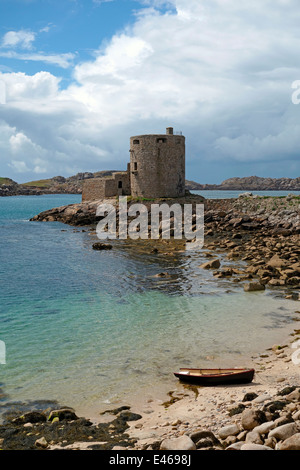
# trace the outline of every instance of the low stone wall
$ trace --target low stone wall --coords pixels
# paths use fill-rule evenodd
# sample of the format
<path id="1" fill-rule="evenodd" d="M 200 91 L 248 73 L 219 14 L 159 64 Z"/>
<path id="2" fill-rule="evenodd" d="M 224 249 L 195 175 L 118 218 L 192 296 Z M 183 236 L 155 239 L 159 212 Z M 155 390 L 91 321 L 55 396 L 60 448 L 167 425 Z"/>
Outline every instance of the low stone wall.
<path id="1" fill-rule="evenodd" d="M 88 180 L 84 182 L 82 194 L 82 200 L 83 202 L 105 198 L 106 184 L 106 180 L 104 179 L 98 178 L 94 178 Z"/>
<path id="2" fill-rule="evenodd" d="M 114 174 L 112 178 L 93 178 L 85 180 L 83 185 L 82 196 L 82 202 L 91 201 L 117 196 L 126 195 L 130 195 L 130 183 L 129 172 L 119 172 Z"/>

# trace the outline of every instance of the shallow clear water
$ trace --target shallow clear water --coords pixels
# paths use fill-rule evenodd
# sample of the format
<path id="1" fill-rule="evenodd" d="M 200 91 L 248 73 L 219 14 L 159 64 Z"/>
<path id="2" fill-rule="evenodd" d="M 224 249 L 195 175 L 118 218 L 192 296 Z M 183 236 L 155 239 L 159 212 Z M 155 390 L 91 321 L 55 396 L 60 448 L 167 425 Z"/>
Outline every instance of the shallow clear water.
<path id="1" fill-rule="evenodd" d="M 225 280 L 216 280 L 211 273 L 198 267 L 206 259 L 203 253 L 179 252 L 173 257 L 151 253 L 153 246 L 147 242 L 116 243 L 112 251 L 93 251 L 92 246 L 97 234 L 88 228 L 76 228 L 57 223 L 29 222 L 29 218 L 45 209 L 80 201 L 80 196 L 70 195 L 37 196 L 0 198 L 0 339 L 6 344 L 6 364 L 0 364 L 0 386 L 8 401 L 50 399 L 80 409 L 104 409 L 108 403 L 122 402 L 137 393 L 148 394 L 155 388 L 165 390 L 177 384 L 172 372 L 185 365 L 196 367 L 200 365 L 227 366 L 246 365 L 252 355 L 279 341 L 290 326 L 296 303 L 265 293 L 245 293 L 241 287 Z M 169 272 L 168 278 L 154 277 L 160 272 Z"/>

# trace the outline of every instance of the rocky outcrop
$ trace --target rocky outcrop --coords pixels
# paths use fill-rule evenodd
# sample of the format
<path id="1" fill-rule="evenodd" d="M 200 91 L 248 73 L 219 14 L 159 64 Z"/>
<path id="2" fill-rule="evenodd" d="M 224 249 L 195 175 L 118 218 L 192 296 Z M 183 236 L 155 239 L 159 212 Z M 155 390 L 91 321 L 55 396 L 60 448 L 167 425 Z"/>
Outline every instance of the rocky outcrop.
<path id="1" fill-rule="evenodd" d="M 291 291 L 291 298 L 297 296 L 296 291 L 300 286 L 300 241 L 299 237 L 300 231 L 300 220 L 299 197 L 273 198 L 255 198 L 251 197 L 232 200 L 215 200 L 207 201 L 207 210 L 205 214 L 205 234 L 206 246 L 214 257 L 221 253 L 231 262 L 231 266 L 222 266 L 214 271 L 214 276 L 218 278 L 229 278 L 236 282 L 242 282 L 245 292 L 278 288 L 285 288 Z M 232 266 L 232 262 L 240 262 L 247 262 L 243 269 Z"/>
<path id="2" fill-rule="evenodd" d="M 213 236 L 215 229 L 225 231 L 231 230 L 234 239 L 242 238 L 242 234 L 264 230 L 272 229 L 274 234 L 285 236 L 295 233 L 300 233 L 300 212 L 299 208 L 300 196 L 272 197 L 251 197 L 235 199 L 207 200 L 200 196 L 193 195 L 189 195 L 184 198 L 178 198 L 174 200 L 165 200 L 141 201 L 147 207 L 155 203 L 162 203 L 197 204 L 205 202 L 205 224 L 208 228 L 206 235 Z M 69 205 L 51 209 L 43 212 L 34 217 L 32 220 L 41 221 L 58 221 L 72 225 L 88 225 L 97 222 L 96 211 L 98 205 L 104 202 L 102 199 L 98 201 L 87 202 Z M 105 201 L 111 204 L 117 204 L 116 199 L 112 198 Z M 133 200 L 128 204 L 137 202 Z"/>
<path id="3" fill-rule="evenodd" d="M 218 269 L 220 266 L 220 261 L 218 259 L 214 259 L 216 260 L 213 260 L 203 263 L 200 267 L 204 269 Z"/>
<path id="4" fill-rule="evenodd" d="M 27 188 L 8 178 L 0 178 L 0 197 L 22 195 L 37 195 L 41 193 L 36 189 L 28 188 Z"/>
<path id="5" fill-rule="evenodd" d="M 196 418 L 192 424 L 180 421 L 173 423 L 170 431 L 162 431 L 170 423 L 162 423 L 162 428 L 156 427 L 157 436 L 162 436 L 153 442 L 138 441 L 134 448 L 142 450 L 168 450 L 172 451 L 185 450 L 189 451 L 202 450 L 226 450 L 230 451 L 251 450 L 300 450 L 300 402 L 299 395 L 300 389 L 295 386 L 287 387 L 278 391 L 272 396 L 266 393 L 251 398 L 247 393 L 241 401 L 234 403 L 230 400 L 224 403 L 222 413 L 220 403 L 215 414 L 220 413 L 218 426 L 214 423 L 215 419 L 212 418 L 212 426 L 202 426 L 200 418 L 198 428 Z M 133 429 L 130 434 L 134 435 Z"/>
<path id="6" fill-rule="evenodd" d="M 50 222 L 57 221 L 66 224 L 74 226 L 86 226 L 95 224 L 101 219 L 96 216 L 96 212 L 99 201 L 95 201 L 94 203 L 83 203 L 73 204 L 56 208 L 41 212 L 41 213 L 31 218 L 31 221 Z"/>
<path id="7" fill-rule="evenodd" d="M 191 189 L 196 190 L 220 190 L 243 191 L 300 191 L 300 177 L 294 178 L 268 178 L 253 176 L 248 177 L 244 177 L 240 178 L 238 177 L 230 178 L 225 180 L 220 184 L 198 184 L 192 185 Z"/>
<path id="8" fill-rule="evenodd" d="M 278 190 L 293 191 L 300 191 L 300 177 L 294 178 L 265 178 L 254 176 L 239 178 L 231 178 L 223 181 L 218 189 L 243 190 L 269 191 L 273 190 L 280 191 Z"/>
<path id="9" fill-rule="evenodd" d="M 0 425 L 0 444 L 2 450 L 75 450 L 110 450 L 118 445 L 124 448 L 133 447 L 135 440 L 129 437 L 125 431 L 129 428 L 128 421 L 135 421 L 140 419 L 141 415 L 127 411 L 126 413 L 112 410 L 112 421 L 105 423 L 94 424 L 89 420 L 82 417 L 78 417 L 73 408 L 62 408 L 50 410 L 34 410 L 14 416 L 14 413 L 6 418 L 4 423 Z"/>
<path id="10" fill-rule="evenodd" d="M 200 265 L 203 269 L 210 270 L 213 276 L 218 279 L 225 278 L 236 283 L 240 282 L 246 292 L 262 291 L 267 289 L 285 288 L 291 298 L 298 297 L 297 290 L 300 286 L 300 243 L 299 239 L 300 229 L 300 222 L 299 197 L 273 198 L 247 198 L 216 200 L 205 200 L 200 196 L 191 195 L 175 202 L 188 203 L 205 203 L 205 243 L 204 248 L 208 250 L 206 255 L 212 259 Z M 34 221 L 56 221 L 75 226 L 83 226 L 96 225 L 100 219 L 96 214 L 97 206 L 104 201 L 96 201 L 92 203 L 83 203 L 70 205 L 52 209 L 41 213 L 30 219 Z M 152 202 L 161 203 L 160 199 L 145 203 L 149 210 Z M 116 199 L 111 199 L 106 202 L 117 204 Z M 224 264 L 224 259 L 228 259 L 229 265 Z M 238 263 L 235 267 L 232 262 Z"/>
<path id="11" fill-rule="evenodd" d="M 100 204 L 107 203 L 116 207 L 116 214 L 118 218 L 118 201 L 115 197 L 110 199 L 67 205 L 45 211 L 33 217 L 30 221 L 56 221 L 75 226 L 84 226 L 97 224 L 101 218 L 96 215 L 97 209 Z M 150 211 L 151 204 L 161 204 L 166 203 L 170 205 L 174 203 L 183 205 L 186 204 L 192 204 L 194 208 L 198 204 L 202 204 L 205 200 L 202 196 L 194 195 L 187 195 L 186 197 L 171 199 L 157 199 L 150 201 L 138 201 L 131 198 L 128 202 L 128 209 L 133 204 L 140 202 Z"/>

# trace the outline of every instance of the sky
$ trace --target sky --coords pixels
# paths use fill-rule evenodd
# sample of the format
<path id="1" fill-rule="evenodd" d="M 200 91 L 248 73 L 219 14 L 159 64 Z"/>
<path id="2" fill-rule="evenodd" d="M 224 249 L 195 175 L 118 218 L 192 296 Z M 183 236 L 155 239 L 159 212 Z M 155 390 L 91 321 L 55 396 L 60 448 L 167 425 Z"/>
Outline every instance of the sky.
<path id="1" fill-rule="evenodd" d="M 300 174 L 300 8 L 298 0 L 112 0 L 0 0 L 0 176 L 11 178 L 19 183 L 62 175 L 66 177 L 79 173 L 106 170 L 125 170 L 129 157 L 129 138 L 134 135 L 164 133 L 167 126 L 186 136 L 186 178 L 201 183 L 220 183 L 227 178 L 251 176 L 297 178 Z"/>

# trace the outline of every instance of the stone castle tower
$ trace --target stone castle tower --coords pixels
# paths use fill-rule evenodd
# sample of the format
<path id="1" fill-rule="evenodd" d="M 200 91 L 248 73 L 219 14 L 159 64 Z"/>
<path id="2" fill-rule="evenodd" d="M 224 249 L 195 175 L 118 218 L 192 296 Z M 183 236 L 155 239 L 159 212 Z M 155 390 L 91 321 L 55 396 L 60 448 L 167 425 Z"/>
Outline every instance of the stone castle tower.
<path id="1" fill-rule="evenodd" d="M 130 138 L 130 163 L 128 164 L 127 171 L 115 173 L 109 178 L 93 178 L 89 179 L 84 182 L 82 197 L 82 201 L 94 200 L 123 195 L 130 195 L 135 198 L 139 197 L 146 198 L 173 198 L 180 197 L 185 195 L 185 137 L 181 135 L 174 135 L 172 127 L 166 128 L 166 134 L 155 134 L 134 136 Z"/>
<path id="2" fill-rule="evenodd" d="M 164 197 L 170 198 L 185 196 L 185 137 L 181 135 L 173 135 L 173 128 L 167 128 L 166 134 L 162 135 L 143 135 L 130 138 L 130 161 L 131 193 L 133 197 L 157 198 Z"/>

